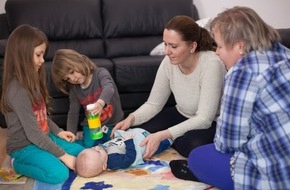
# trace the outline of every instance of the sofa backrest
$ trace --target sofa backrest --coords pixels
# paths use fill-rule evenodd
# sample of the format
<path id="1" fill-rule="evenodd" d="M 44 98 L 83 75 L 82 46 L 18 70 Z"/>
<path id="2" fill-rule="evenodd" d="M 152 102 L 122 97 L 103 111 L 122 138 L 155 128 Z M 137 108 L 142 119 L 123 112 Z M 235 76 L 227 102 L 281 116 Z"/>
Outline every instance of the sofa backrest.
<path id="1" fill-rule="evenodd" d="M 162 34 L 164 25 L 175 15 L 182 14 L 198 18 L 196 10 L 191 0 L 7 0 L 5 7 L 9 29 L 10 33 L 16 27 L 22 24 L 29 24 L 39 28 L 47 34 L 50 44 L 47 55 L 47 60 L 51 60 L 56 50 L 62 48 L 71 48 L 92 58 L 107 58 L 122 57 L 140 55 L 148 55 L 153 48 L 162 41 Z"/>
<path id="2" fill-rule="evenodd" d="M 53 58 L 55 51 L 60 48 L 72 48 L 91 57 L 105 57 L 105 52 L 103 46 L 103 35 L 101 9 L 101 0 L 6 0 L 5 8 L 10 32 L 16 27 L 22 24 L 29 24 L 39 28 L 46 33 L 50 41 L 48 54 L 47 56 L 50 61 Z"/>
<path id="3" fill-rule="evenodd" d="M 162 42 L 162 35 L 165 24 L 173 17 L 180 14 L 189 16 L 191 17 L 196 16 L 196 11 L 193 6 L 192 0 L 103 0 L 103 11 L 104 33 L 107 58 L 140 55 L 149 55 L 150 51 L 158 44 Z"/>

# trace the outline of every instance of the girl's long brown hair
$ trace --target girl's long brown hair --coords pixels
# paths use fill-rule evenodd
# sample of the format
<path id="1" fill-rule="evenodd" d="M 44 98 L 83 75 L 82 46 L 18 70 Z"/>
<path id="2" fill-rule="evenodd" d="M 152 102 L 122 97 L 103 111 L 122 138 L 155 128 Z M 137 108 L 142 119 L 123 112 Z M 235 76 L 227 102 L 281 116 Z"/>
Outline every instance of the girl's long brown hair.
<path id="1" fill-rule="evenodd" d="M 11 110 L 7 102 L 7 89 L 9 84 L 14 78 L 18 80 L 22 87 L 26 89 L 33 105 L 36 105 L 39 99 L 43 99 L 47 105 L 49 101 L 48 91 L 46 87 L 45 71 L 45 67 L 43 64 L 37 72 L 35 72 L 34 53 L 34 49 L 38 46 L 45 43 L 48 48 L 48 40 L 45 34 L 40 30 L 36 28 L 29 25 L 21 25 L 16 28 L 13 31 L 9 36 L 5 52 L 3 74 L 2 93 L 0 105 L 1 105 L 1 111 L 4 115 Z M 40 97 L 37 100 L 36 97 Z"/>

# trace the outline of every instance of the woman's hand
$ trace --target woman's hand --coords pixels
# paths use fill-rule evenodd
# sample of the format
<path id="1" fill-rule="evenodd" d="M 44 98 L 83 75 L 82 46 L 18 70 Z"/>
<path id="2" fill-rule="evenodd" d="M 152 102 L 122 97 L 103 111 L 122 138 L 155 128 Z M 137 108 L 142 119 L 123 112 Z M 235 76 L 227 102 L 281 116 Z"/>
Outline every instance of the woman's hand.
<path id="1" fill-rule="evenodd" d="M 169 138 L 173 138 L 172 137 L 169 131 L 170 130 L 164 130 L 162 131 L 158 131 L 160 132 L 153 133 L 148 136 L 141 142 L 140 146 L 142 147 L 146 145 L 146 150 L 144 156 L 143 154 L 143 159 L 148 159 L 152 157 L 157 150 L 161 142 L 162 141 Z"/>
<path id="2" fill-rule="evenodd" d="M 74 142 L 76 139 L 75 135 L 71 132 L 69 131 L 62 131 L 60 132 L 59 132 L 57 136 L 69 142 Z"/>
<path id="3" fill-rule="evenodd" d="M 116 124 L 116 125 L 112 130 L 111 136 L 109 137 L 114 138 L 114 132 L 117 130 L 126 130 L 135 122 L 135 118 L 131 113 L 127 118 L 123 120 Z"/>
<path id="4" fill-rule="evenodd" d="M 67 167 L 73 170 L 75 170 L 75 167 L 76 157 L 73 156 L 66 153 L 64 153 L 66 154 L 60 157 L 59 158 Z"/>

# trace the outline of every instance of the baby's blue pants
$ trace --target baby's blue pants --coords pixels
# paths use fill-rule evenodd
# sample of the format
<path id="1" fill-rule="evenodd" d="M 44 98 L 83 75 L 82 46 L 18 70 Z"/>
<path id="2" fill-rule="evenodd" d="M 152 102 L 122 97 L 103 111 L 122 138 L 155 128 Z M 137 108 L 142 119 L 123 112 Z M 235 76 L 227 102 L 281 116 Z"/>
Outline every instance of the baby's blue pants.
<path id="1" fill-rule="evenodd" d="M 12 153 L 11 155 L 14 159 L 13 166 L 16 172 L 34 179 L 51 184 L 55 184 L 63 182 L 68 179 L 69 175 L 69 170 L 66 165 L 62 163 L 60 159 L 52 154 L 40 148 L 33 144 L 32 144 Z M 76 143 L 68 142 L 50 133 L 49 137 L 67 153 L 74 156 L 76 156 L 85 148 L 80 145 Z"/>

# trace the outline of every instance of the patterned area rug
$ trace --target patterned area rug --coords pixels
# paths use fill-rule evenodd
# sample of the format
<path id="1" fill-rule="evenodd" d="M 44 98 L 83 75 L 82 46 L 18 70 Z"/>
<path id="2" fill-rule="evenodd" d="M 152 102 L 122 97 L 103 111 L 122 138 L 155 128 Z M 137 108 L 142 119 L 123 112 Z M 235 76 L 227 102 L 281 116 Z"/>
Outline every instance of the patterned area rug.
<path id="1" fill-rule="evenodd" d="M 206 184 L 191 181 L 181 180 L 173 176 L 169 166 L 169 161 L 176 159 L 184 159 L 173 149 L 169 149 L 142 164 L 136 167 L 132 167 L 124 170 L 110 171 L 106 171 L 100 175 L 96 177 L 92 178 L 83 178 L 78 176 L 73 172 L 70 173 L 70 178 L 62 185 L 62 190 L 78 190 L 82 189 L 101 190 L 166 190 L 213 190 L 216 189 Z"/>

